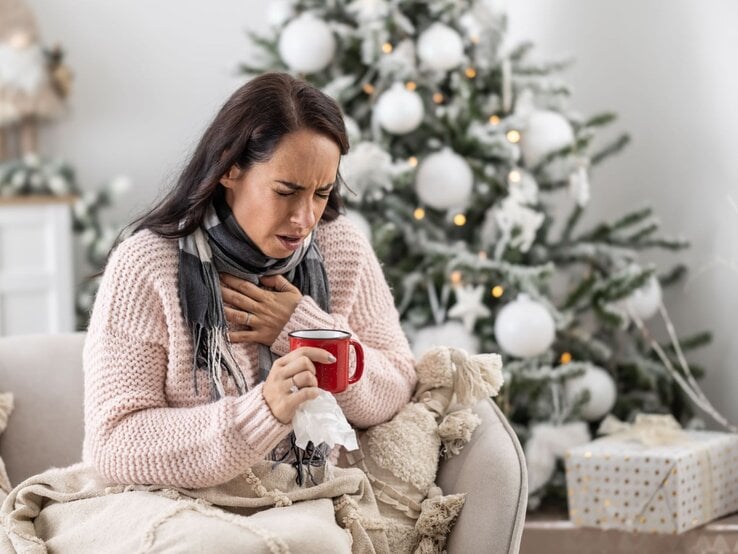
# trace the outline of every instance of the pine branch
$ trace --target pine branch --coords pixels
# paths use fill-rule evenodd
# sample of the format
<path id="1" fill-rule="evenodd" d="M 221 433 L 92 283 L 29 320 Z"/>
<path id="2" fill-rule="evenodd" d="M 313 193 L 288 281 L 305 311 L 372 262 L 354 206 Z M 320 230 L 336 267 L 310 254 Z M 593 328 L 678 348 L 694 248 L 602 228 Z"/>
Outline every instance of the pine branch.
<path id="1" fill-rule="evenodd" d="M 595 153 L 590 158 L 590 162 L 593 167 L 599 164 L 607 158 L 618 153 L 623 150 L 630 141 L 630 137 L 628 134 L 624 134 L 619 137 Z"/>
<path id="2" fill-rule="evenodd" d="M 584 212 L 583 208 L 578 204 L 577 204 L 572 211 L 568 218 L 564 229 L 561 236 L 561 242 L 567 242 L 570 238 L 574 228 L 580 219 Z"/>
<path id="3" fill-rule="evenodd" d="M 659 281 L 662 287 L 665 288 L 677 283 L 686 276 L 688 270 L 686 265 L 680 263 L 675 266 L 667 273 L 659 276 Z"/>
<path id="4" fill-rule="evenodd" d="M 582 127 L 588 128 L 593 127 L 603 127 L 608 125 L 617 119 L 618 115 L 613 112 L 605 112 L 600 114 L 593 116 L 582 124 Z"/>

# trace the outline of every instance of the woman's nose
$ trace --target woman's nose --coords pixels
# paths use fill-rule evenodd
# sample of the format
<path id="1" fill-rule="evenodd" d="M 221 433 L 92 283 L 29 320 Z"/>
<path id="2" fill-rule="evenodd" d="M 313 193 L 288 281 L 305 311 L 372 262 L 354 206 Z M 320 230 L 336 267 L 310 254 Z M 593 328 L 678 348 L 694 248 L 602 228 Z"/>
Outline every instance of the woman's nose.
<path id="1" fill-rule="evenodd" d="M 292 223 L 299 225 L 304 230 L 310 229 L 316 224 L 315 207 L 311 200 L 305 200 L 299 204 L 296 211 L 293 214 L 291 218 Z"/>

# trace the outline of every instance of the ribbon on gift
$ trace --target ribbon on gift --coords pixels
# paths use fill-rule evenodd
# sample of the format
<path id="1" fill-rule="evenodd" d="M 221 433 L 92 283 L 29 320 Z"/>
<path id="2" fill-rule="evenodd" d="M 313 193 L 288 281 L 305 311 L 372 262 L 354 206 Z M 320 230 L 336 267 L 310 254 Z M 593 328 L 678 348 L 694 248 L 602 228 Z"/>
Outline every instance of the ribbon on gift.
<path id="1" fill-rule="evenodd" d="M 605 439 L 624 440 L 635 440 L 646 446 L 652 446 L 676 444 L 689 442 L 689 435 L 683 431 L 680 425 L 671 414 L 638 414 L 633 423 L 623 422 L 614 416 L 608 415 L 602 422 L 597 430 L 597 435 L 607 435 Z"/>

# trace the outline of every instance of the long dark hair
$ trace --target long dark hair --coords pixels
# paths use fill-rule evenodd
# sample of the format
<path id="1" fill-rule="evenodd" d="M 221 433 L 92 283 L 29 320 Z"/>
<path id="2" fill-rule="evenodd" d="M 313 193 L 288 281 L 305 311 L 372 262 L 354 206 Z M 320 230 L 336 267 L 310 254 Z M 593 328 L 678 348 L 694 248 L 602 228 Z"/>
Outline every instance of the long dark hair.
<path id="1" fill-rule="evenodd" d="M 284 73 L 264 73 L 249 81 L 233 93 L 210 124 L 174 186 L 159 204 L 128 226 L 135 233 L 146 228 L 164 237 L 175 238 L 188 235 L 202 222 L 207 206 L 219 186 L 219 181 L 234 165 L 244 171 L 256 163 L 268 161 L 282 138 L 289 133 L 302 129 L 311 129 L 333 140 L 339 146 L 342 156 L 348 152 L 349 145 L 342 113 L 336 102 L 311 84 Z M 321 219 L 327 221 L 335 220 L 344 208 L 341 193 L 342 179 L 339 172 Z"/>

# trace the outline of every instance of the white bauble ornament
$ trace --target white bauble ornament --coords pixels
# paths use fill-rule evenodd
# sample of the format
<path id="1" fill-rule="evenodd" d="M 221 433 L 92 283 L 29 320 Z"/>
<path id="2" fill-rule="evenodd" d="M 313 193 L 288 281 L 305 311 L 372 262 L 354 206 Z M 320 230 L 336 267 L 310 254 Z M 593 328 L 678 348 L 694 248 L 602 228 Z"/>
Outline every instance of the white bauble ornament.
<path id="1" fill-rule="evenodd" d="M 628 312 L 634 314 L 641 320 L 647 320 L 654 316 L 658 311 L 662 301 L 662 293 L 659 281 L 654 275 L 643 286 L 636 290 L 625 299 L 625 306 Z"/>
<path id="2" fill-rule="evenodd" d="M 294 11 L 291 0 L 272 0 L 267 4 L 266 13 L 266 17 L 268 24 L 272 27 L 280 27 L 294 15 Z"/>
<path id="3" fill-rule="evenodd" d="M 359 230 L 367 239 L 367 240 L 371 241 L 372 234 L 370 225 L 363 215 L 357 211 L 350 209 L 346 209 L 346 216 Z"/>
<path id="4" fill-rule="evenodd" d="M 543 353 L 551 346 L 555 337 L 555 324 L 553 318 L 549 312 L 542 304 L 531 299 L 527 294 L 521 293 L 515 300 L 502 308 L 496 317 L 494 329 L 497 342 L 504 351 L 511 355 L 522 358 L 534 357 Z"/>
<path id="5" fill-rule="evenodd" d="M 479 339 L 471 333 L 467 331 L 463 324 L 457 321 L 449 321 L 440 325 L 436 325 L 423 328 L 417 331 L 412 341 L 412 350 L 416 359 L 420 359 L 422 355 L 433 347 L 442 346 L 447 346 L 465 350 L 470 355 L 476 355 L 479 351 Z"/>
<path id="6" fill-rule="evenodd" d="M 448 148 L 443 149 L 426 157 L 420 165 L 417 172 L 415 186 L 416 192 L 422 203 L 439 210 L 464 207 L 472 191 L 473 183 L 473 173 L 465 159 Z"/>
<path id="7" fill-rule="evenodd" d="M 441 23 L 434 23 L 429 28 L 422 32 L 418 40 L 417 51 L 418 56 L 425 65 L 435 70 L 446 71 L 454 68 L 460 65 L 464 58 L 463 42 L 459 34 L 453 29 Z"/>
<path id="8" fill-rule="evenodd" d="M 530 168 L 535 166 L 547 155 L 574 143 L 574 132 L 569 122 L 560 114 L 556 112 L 543 110 L 536 110 L 529 115 L 526 126 L 521 135 L 520 146 L 525 164 Z"/>
<path id="9" fill-rule="evenodd" d="M 322 70 L 330 63 L 334 56 L 336 45 L 335 39 L 329 26 L 322 20 L 309 13 L 304 13 L 287 24 L 279 37 L 278 48 L 280 56 L 291 69 L 303 73 L 310 73 Z"/>
<path id="10" fill-rule="evenodd" d="M 588 367 L 583 375 L 566 380 L 565 386 L 565 396 L 568 403 L 572 403 L 582 390 L 589 390 L 590 398 L 581 408 L 581 416 L 588 421 L 594 421 L 600 419 L 610 412 L 616 401 L 616 385 L 610 374 L 603 369 L 596 367 Z"/>
<path id="11" fill-rule="evenodd" d="M 375 107 L 375 112 L 380 124 L 387 132 L 398 135 L 409 133 L 414 130 L 421 124 L 424 114 L 424 108 L 421 98 L 416 92 L 408 90 L 400 83 L 397 83 L 381 94 Z"/>

